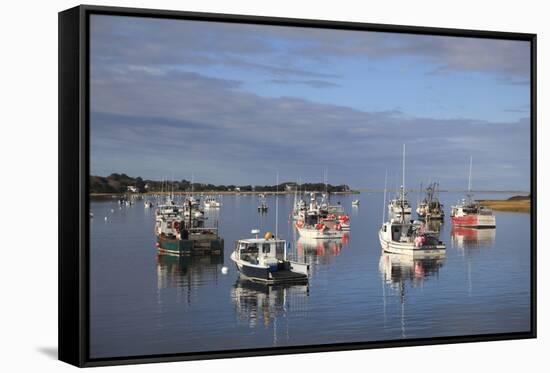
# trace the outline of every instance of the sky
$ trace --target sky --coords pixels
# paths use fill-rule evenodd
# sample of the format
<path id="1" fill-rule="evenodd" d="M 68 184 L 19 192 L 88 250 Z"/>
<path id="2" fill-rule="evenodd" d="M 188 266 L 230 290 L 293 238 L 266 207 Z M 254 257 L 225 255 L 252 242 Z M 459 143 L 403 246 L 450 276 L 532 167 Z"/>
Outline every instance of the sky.
<path id="1" fill-rule="evenodd" d="M 402 146 L 406 144 L 406 185 L 417 186 L 422 182 L 438 180 L 443 189 L 467 188 L 469 160 L 473 158 L 472 185 L 474 189 L 511 190 L 530 190 L 530 46 L 528 42 L 504 40 L 223 23 L 98 15 L 92 15 L 90 30 L 90 113 L 91 174 L 105 176 L 115 172 L 151 179 L 184 179 L 217 184 L 253 185 L 274 184 L 277 171 L 282 181 L 323 182 L 325 170 L 330 184 L 347 184 L 354 188 L 383 188 L 386 170 L 389 186 L 401 184 Z"/>

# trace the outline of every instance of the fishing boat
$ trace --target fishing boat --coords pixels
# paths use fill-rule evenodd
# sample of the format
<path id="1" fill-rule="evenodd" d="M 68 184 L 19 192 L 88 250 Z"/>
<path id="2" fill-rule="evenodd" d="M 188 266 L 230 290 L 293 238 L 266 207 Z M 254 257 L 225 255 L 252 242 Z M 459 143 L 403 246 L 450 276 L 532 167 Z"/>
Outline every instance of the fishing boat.
<path id="1" fill-rule="evenodd" d="M 481 228 L 496 228 L 496 219 L 491 209 L 481 205 L 478 201 L 473 200 L 473 196 L 471 192 L 471 182 L 472 162 L 472 158 L 470 158 L 469 180 L 468 185 L 468 192 L 465 199 L 463 199 L 458 204 L 451 207 L 451 220 L 453 225 L 462 227 Z"/>
<path id="2" fill-rule="evenodd" d="M 224 244 L 224 239 L 218 236 L 218 227 L 204 227 L 204 220 L 200 220 L 193 218 L 189 215 L 181 214 L 180 210 L 174 209 L 170 215 L 165 209 L 165 214 L 157 215 L 156 224 L 157 246 L 159 253 L 174 255 L 207 254 L 219 254 L 223 252 Z"/>
<path id="3" fill-rule="evenodd" d="M 268 210 L 268 205 L 264 194 L 260 194 L 259 197 L 259 199 L 258 212 L 262 213 L 266 213 Z"/>
<path id="4" fill-rule="evenodd" d="M 437 233 L 428 231 L 418 222 L 405 222 L 392 219 L 383 224 L 379 232 L 379 239 L 382 247 L 385 252 L 399 254 L 406 254 L 415 256 L 419 256 L 431 254 L 441 254 L 445 253 L 446 247 L 444 243 L 439 240 Z"/>
<path id="5" fill-rule="evenodd" d="M 343 216 L 335 217 L 337 216 L 327 215 L 327 210 L 322 210 L 316 199 L 315 194 L 311 193 L 310 203 L 307 207 L 306 210 L 301 212 L 297 222 L 295 223 L 295 227 L 301 237 L 319 239 L 342 238 L 344 235 L 344 230 L 341 223 L 336 219 Z M 345 222 L 349 222 L 349 219 Z"/>
<path id="6" fill-rule="evenodd" d="M 439 184 L 433 181 L 426 189 L 426 194 L 424 198 L 418 205 L 416 211 L 419 218 L 421 219 L 442 220 L 444 217 L 444 211 L 443 204 L 439 200 L 437 195 L 437 191 Z"/>
<path id="7" fill-rule="evenodd" d="M 235 248 L 230 257 L 236 266 L 241 275 L 249 279 L 269 283 L 292 282 L 300 282 L 307 281 L 309 276 L 309 264 L 292 261 L 288 260 L 286 252 L 287 244 L 285 240 L 277 238 L 270 232 L 267 232 L 263 238 L 258 238 L 259 230 L 254 229 L 251 233 L 256 236 L 253 238 L 241 239 L 236 242 Z"/>
<path id="8" fill-rule="evenodd" d="M 383 250 L 388 253 L 403 254 L 418 256 L 430 254 L 440 254 L 445 252 L 446 248 L 444 243 L 440 241 L 437 233 L 429 231 L 424 224 L 406 219 L 406 214 L 402 211 L 398 218 L 390 216 L 389 221 L 385 221 L 385 217 L 383 213 L 383 224 L 379 231 L 379 240 Z M 403 176 L 401 192 L 402 194 L 400 200 L 405 202 L 405 145 L 403 145 Z M 384 206 L 386 202 L 386 186 L 385 184 L 384 195 Z M 405 205 L 403 203 L 400 208 L 404 209 Z M 387 183 L 387 175 L 386 177 L 386 185 Z"/>
<path id="9" fill-rule="evenodd" d="M 204 207 L 207 208 L 219 208 L 221 205 L 221 203 L 211 196 L 208 197 L 204 199 Z"/>
<path id="10" fill-rule="evenodd" d="M 360 201 L 358 200 L 353 200 L 352 202 L 352 206 L 358 206 L 360 205 Z"/>
<path id="11" fill-rule="evenodd" d="M 459 204 L 452 206 L 451 213 L 451 218 L 452 224 L 456 226 L 476 228 L 496 228 L 496 219 L 491 209 L 483 206 L 478 202 L 470 199 L 463 199 Z"/>
<path id="12" fill-rule="evenodd" d="M 153 206 L 153 202 L 149 201 L 145 201 L 144 204 L 144 208 L 152 208 Z"/>

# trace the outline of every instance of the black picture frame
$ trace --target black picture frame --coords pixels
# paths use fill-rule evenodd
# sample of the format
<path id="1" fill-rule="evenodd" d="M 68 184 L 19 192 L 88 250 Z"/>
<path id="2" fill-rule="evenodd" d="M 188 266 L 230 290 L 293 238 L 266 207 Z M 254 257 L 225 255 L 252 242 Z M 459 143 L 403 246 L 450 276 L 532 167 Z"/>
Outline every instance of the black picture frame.
<path id="1" fill-rule="evenodd" d="M 347 22 L 205 13 L 81 5 L 59 13 L 59 76 L 59 245 L 58 249 L 59 261 L 59 360 L 81 367 L 143 363 L 272 355 L 393 347 L 536 338 L 536 325 L 537 287 L 536 276 L 537 254 L 536 245 L 537 214 L 536 133 L 537 114 L 536 105 L 537 83 L 536 62 L 536 34 L 502 32 Z M 340 344 L 204 352 L 93 359 L 89 358 L 89 314 L 88 285 L 90 280 L 88 267 L 89 253 L 89 134 L 89 17 L 93 14 L 146 17 L 270 25 L 278 25 L 334 29 L 484 38 L 529 41 L 531 46 L 531 103 L 530 107 L 531 127 L 531 210 L 530 214 L 531 230 L 531 327 L 529 332 L 459 336 Z"/>

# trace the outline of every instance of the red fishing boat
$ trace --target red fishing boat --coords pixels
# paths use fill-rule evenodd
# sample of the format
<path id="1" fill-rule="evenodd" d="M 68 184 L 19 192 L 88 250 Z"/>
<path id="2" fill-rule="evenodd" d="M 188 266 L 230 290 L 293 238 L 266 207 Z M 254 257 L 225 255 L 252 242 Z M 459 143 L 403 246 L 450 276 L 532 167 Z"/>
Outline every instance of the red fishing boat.
<path id="1" fill-rule="evenodd" d="M 462 200 L 459 204 L 451 207 L 451 220 L 454 225 L 463 227 L 482 228 L 496 228 L 496 219 L 491 209 L 483 206 L 478 202 L 472 199 L 471 188 L 472 157 L 470 158 L 470 166 L 467 198 Z"/>

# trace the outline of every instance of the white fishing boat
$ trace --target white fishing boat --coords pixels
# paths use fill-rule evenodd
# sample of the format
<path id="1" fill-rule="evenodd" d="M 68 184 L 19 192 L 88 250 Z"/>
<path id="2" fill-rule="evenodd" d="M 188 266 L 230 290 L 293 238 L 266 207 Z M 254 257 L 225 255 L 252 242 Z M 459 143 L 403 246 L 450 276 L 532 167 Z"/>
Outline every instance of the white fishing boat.
<path id="1" fill-rule="evenodd" d="M 264 194 L 259 194 L 259 199 L 258 212 L 262 213 L 266 213 L 268 210 L 268 205 Z"/>
<path id="2" fill-rule="evenodd" d="M 285 240 L 276 238 L 271 232 L 267 232 L 263 238 L 258 238 L 259 230 L 252 230 L 252 234 L 257 235 L 253 238 L 241 239 L 237 241 L 235 248 L 230 257 L 236 266 L 241 275 L 249 279 L 269 283 L 292 282 L 300 282 L 307 281 L 309 277 L 309 264 L 292 261 L 288 260 L 286 252 L 287 244 Z"/>
<path id="3" fill-rule="evenodd" d="M 353 200 L 352 202 L 352 206 L 358 206 L 360 205 L 360 201 L 358 200 Z"/>
<path id="4" fill-rule="evenodd" d="M 440 241 L 436 233 L 424 230 L 422 224 L 392 220 L 383 224 L 379 232 L 379 240 L 384 251 L 390 253 L 414 255 L 441 254 L 445 253 L 446 247 L 444 243 Z"/>
<path id="5" fill-rule="evenodd" d="M 305 211 L 301 211 L 298 219 L 295 224 L 295 227 L 301 237 L 319 239 L 342 238 L 345 233 L 340 222 L 336 220 L 336 215 L 332 219 L 328 219 L 327 211 L 321 209 L 321 205 L 317 203 L 315 193 L 311 193 L 310 203 L 307 207 Z"/>
<path id="6" fill-rule="evenodd" d="M 428 231 L 425 226 L 419 222 L 413 222 L 406 218 L 406 214 L 401 213 L 398 219 L 390 215 L 390 220 L 385 223 L 385 216 L 383 216 L 383 224 L 379 231 L 379 240 L 383 250 L 390 253 L 413 255 L 440 254 L 445 252 L 446 248 L 444 243 L 440 241 L 437 233 Z M 405 145 L 403 145 L 403 176 L 401 192 L 401 201 L 405 201 Z M 386 198 L 386 186 L 385 184 L 384 195 L 384 206 Z M 402 210 L 405 205 L 401 205 Z"/>
<path id="7" fill-rule="evenodd" d="M 222 204 L 213 197 L 214 196 L 210 196 L 204 199 L 204 207 L 207 208 L 219 208 L 221 205 Z"/>
<path id="8" fill-rule="evenodd" d="M 253 238 L 238 240 L 234 250 L 230 257 L 239 271 L 243 276 L 252 280 L 259 281 L 271 284 L 276 283 L 303 282 L 308 280 L 309 276 L 309 264 L 293 261 L 287 259 L 287 244 L 285 240 L 278 238 L 278 193 L 276 193 L 275 204 L 275 235 L 267 231 L 263 238 L 258 238 L 259 230 L 252 230 Z M 279 181 L 277 172 L 277 186 Z"/>

